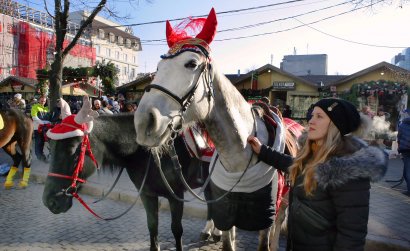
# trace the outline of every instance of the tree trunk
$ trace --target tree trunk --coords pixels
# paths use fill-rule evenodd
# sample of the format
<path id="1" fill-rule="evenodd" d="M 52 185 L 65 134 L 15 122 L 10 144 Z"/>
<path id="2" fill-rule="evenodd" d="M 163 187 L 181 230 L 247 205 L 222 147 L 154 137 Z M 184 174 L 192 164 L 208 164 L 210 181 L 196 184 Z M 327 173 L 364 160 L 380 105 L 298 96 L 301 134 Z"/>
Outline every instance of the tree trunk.
<path id="1" fill-rule="evenodd" d="M 49 88 L 50 104 L 49 102 L 50 107 L 50 111 L 54 108 L 55 108 L 57 104 L 57 100 L 62 97 L 63 70 L 63 66 L 64 58 L 60 56 L 62 55 L 59 53 L 57 53 L 53 62 L 51 65 L 51 73 L 49 77 L 49 82 L 50 84 Z"/>

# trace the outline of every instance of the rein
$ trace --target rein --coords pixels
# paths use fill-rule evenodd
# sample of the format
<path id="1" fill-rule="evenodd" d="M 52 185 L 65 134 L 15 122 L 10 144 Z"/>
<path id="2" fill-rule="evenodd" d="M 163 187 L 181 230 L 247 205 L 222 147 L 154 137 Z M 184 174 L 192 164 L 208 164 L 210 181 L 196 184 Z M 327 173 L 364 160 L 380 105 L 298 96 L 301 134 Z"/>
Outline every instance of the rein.
<path id="1" fill-rule="evenodd" d="M 216 199 L 212 200 L 207 200 L 201 197 L 195 192 L 193 190 L 186 181 L 183 175 L 182 170 L 181 164 L 179 162 L 177 154 L 173 143 L 174 139 L 171 138 L 169 142 L 170 151 L 170 155 L 174 168 L 178 175 L 185 188 L 196 198 L 201 201 L 209 204 L 218 202 L 232 192 L 233 190 L 241 180 L 245 174 L 249 167 L 254 154 L 253 150 L 249 161 L 246 168 L 243 172 L 239 178 L 229 191 L 227 191 L 222 195 Z M 162 170 L 161 165 L 160 159 L 157 152 L 154 155 L 154 160 L 158 166 L 161 177 L 166 187 L 173 197 L 177 200 L 181 202 L 190 202 L 191 200 L 184 199 L 177 196 L 169 184 Z M 219 155 L 217 155 L 214 161 L 209 174 L 203 186 L 202 186 L 199 195 L 203 192 L 210 181 L 211 180 L 211 176 L 214 170 Z M 257 124 L 255 116 L 253 111 L 251 109 L 254 120 L 254 125 L 255 131 L 254 136 L 257 137 Z"/>
<path id="2" fill-rule="evenodd" d="M 97 218 L 103 220 L 108 221 L 117 219 L 121 217 L 131 210 L 138 200 L 140 194 L 145 184 L 150 165 L 150 158 L 148 159 L 146 171 L 141 185 L 139 194 L 133 203 L 122 213 L 118 215 L 113 217 L 105 218 L 99 215 L 89 207 L 85 201 L 81 198 L 77 192 L 78 191 L 79 183 L 86 183 L 86 179 L 79 178 L 79 176 L 83 170 L 85 155 L 87 154 L 92 160 L 97 168 L 98 169 L 99 167 L 94 155 L 92 152 L 88 134 L 84 134 L 80 148 L 80 153 L 79 158 L 72 176 L 68 175 L 53 173 L 48 173 L 48 176 L 72 180 L 71 185 L 67 188 L 56 194 L 56 196 L 64 195 L 68 197 L 73 197 L 77 199 L 87 210 Z M 114 186 L 117 182 L 123 170 L 122 168 L 113 186 L 107 194 L 112 190 Z M 105 198 L 105 195 L 104 197 L 94 202 L 95 203 Z"/>

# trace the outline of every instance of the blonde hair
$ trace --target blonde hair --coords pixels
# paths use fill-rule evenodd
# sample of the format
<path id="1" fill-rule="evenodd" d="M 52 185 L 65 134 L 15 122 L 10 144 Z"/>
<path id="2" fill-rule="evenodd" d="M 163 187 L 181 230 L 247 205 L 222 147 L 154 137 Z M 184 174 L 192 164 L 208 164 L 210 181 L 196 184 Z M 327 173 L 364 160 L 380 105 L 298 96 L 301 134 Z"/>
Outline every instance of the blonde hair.
<path id="1" fill-rule="evenodd" d="M 330 122 L 327 133 L 323 141 L 323 146 L 322 144 L 319 148 L 316 144 L 316 142 L 312 141 L 307 138 L 305 143 L 302 148 L 299 152 L 295 159 L 293 164 L 290 168 L 290 176 L 291 185 L 294 186 L 296 180 L 299 175 L 304 175 L 304 179 L 303 184 L 306 195 L 311 195 L 313 191 L 317 188 L 317 182 L 314 176 L 317 165 L 323 163 L 331 157 L 336 151 L 336 149 L 343 145 L 343 139 L 339 131 L 332 121 Z"/>

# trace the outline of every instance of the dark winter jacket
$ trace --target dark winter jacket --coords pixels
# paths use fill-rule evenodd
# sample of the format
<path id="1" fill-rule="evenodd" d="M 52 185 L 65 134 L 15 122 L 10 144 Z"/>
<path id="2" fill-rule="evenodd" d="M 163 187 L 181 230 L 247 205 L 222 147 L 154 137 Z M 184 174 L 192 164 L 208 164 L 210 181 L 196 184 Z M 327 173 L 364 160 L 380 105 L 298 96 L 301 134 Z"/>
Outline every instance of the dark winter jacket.
<path id="1" fill-rule="evenodd" d="M 305 194 L 303 184 L 303 175 L 299 176 L 291 190 L 290 199 L 289 224 L 289 237 L 288 250 L 301 251 L 339 251 L 343 250 L 352 251 L 364 250 L 369 212 L 370 183 L 380 180 L 386 172 L 388 159 L 383 151 L 375 147 L 369 147 L 356 138 L 345 138 L 350 141 L 349 149 L 343 150 L 335 157 L 318 166 L 315 172 L 315 176 L 318 186 L 309 197 Z M 306 211 L 312 210 L 320 216 L 308 216 L 312 214 Z M 295 203 L 296 199 L 300 203 Z"/>
<path id="2" fill-rule="evenodd" d="M 410 153 L 410 117 L 409 117 L 405 119 L 399 124 L 398 131 L 397 139 L 398 141 L 398 152 L 403 153 Z"/>

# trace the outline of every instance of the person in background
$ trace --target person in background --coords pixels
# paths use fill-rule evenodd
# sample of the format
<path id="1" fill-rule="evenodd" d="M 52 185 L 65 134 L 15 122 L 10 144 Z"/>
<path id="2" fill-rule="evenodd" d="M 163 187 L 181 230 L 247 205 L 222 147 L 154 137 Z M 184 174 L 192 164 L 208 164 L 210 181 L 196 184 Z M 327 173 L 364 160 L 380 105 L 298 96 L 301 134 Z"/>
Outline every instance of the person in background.
<path id="1" fill-rule="evenodd" d="M 11 108 L 17 109 L 22 111 L 25 112 L 26 107 L 26 103 L 24 99 L 22 98 L 22 94 L 18 93 L 16 93 L 10 105 Z"/>
<path id="2" fill-rule="evenodd" d="M 291 118 L 292 114 L 292 111 L 289 105 L 285 105 L 282 113 L 282 117 Z"/>
<path id="3" fill-rule="evenodd" d="M 34 132 L 35 152 L 37 159 L 47 163 L 47 159 L 44 153 L 44 142 L 45 144 L 44 136 L 42 132 L 37 129 L 39 129 L 39 125 L 46 124 L 50 124 L 50 121 L 46 119 L 48 111 L 48 107 L 45 106 L 47 100 L 45 96 L 41 96 L 38 100 L 38 103 L 33 105 L 31 111 L 31 116 L 33 120 Z"/>
<path id="4" fill-rule="evenodd" d="M 402 193 L 410 197 L 410 110 L 408 109 L 402 112 L 401 118 L 400 122 L 398 126 L 398 133 L 397 137 L 398 145 L 398 152 L 401 153 L 402 158 L 404 166 L 403 167 L 403 177 L 406 183 L 407 187 L 407 191 L 405 191 Z"/>
<path id="5" fill-rule="evenodd" d="M 102 111 L 101 102 L 99 99 L 95 99 L 97 100 L 94 100 L 93 105 L 94 103 L 93 110 L 94 110 L 98 112 L 99 115 L 100 113 L 100 115 L 105 113 L 103 109 Z"/>
<path id="6" fill-rule="evenodd" d="M 308 125 L 308 130 L 304 144 L 293 161 L 290 156 L 275 151 L 264 145 L 254 136 L 249 136 L 248 141 L 260 160 L 272 165 L 276 168 L 288 171 L 291 185 L 289 198 L 288 239 L 287 250 L 296 251 L 303 250 L 318 251 L 353 250 L 364 250 L 369 214 L 370 192 L 370 183 L 380 180 L 386 172 L 388 159 L 385 153 L 377 147 L 369 146 L 362 140 L 353 134 L 365 134 L 371 122 L 366 116 L 360 116 L 355 106 L 347 101 L 334 98 L 326 98 L 319 101 L 313 105 L 313 110 Z"/>
<path id="7" fill-rule="evenodd" d="M 371 110 L 369 106 L 363 106 L 361 110 L 361 113 L 368 116 L 373 119 L 373 118 L 375 115 L 375 113 Z"/>
<path id="8" fill-rule="evenodd" d="M 136 108 L 135 110 L 132 102 L 127 102 L 125 103 L 124 112 L 132 112 L 132 113 L 136 111 Z"/>
<path id="9" fill-rule="evenodd" d="M 105 114 L 113 114 L 113 112 L 111 110 L 112 106 L 110 105 L 109 100 L 103 100 L 101 103 L 102 107 L 102 111 L 103 110 Z"/>

